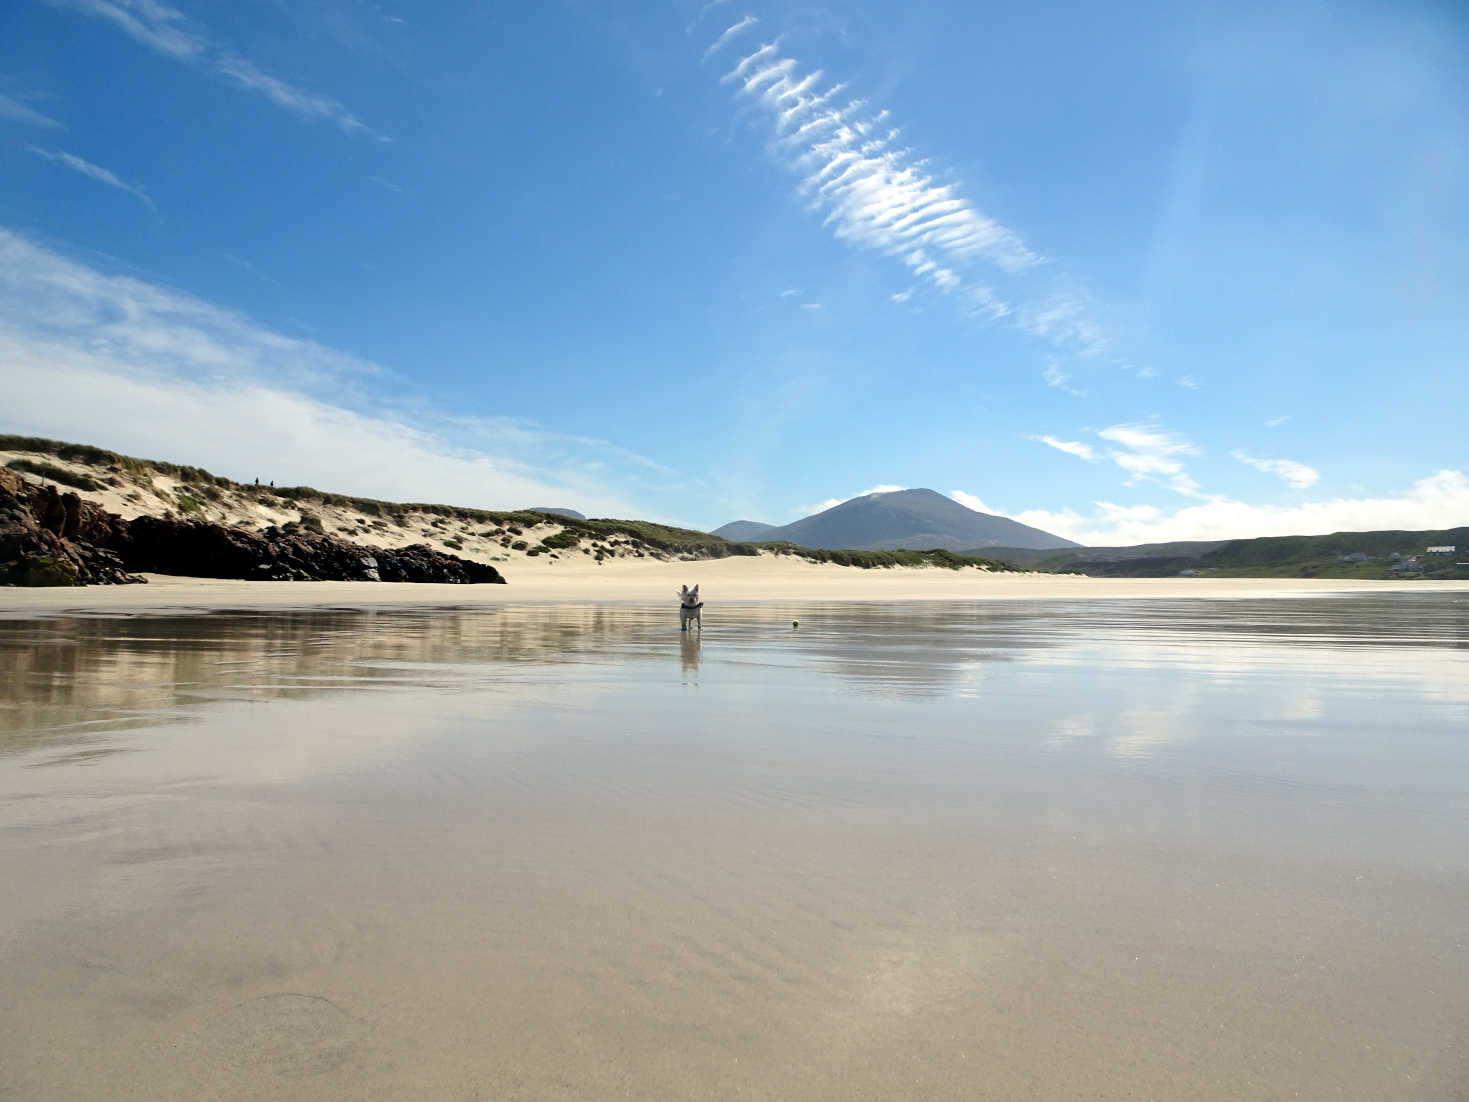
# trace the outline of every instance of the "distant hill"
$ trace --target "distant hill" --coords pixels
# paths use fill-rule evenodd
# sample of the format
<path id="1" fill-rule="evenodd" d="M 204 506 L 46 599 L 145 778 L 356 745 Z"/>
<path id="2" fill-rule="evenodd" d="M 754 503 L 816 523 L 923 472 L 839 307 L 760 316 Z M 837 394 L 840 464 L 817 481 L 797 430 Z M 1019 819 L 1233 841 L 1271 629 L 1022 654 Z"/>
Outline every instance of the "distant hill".
<path id="1" fill-rule="evenodd" d="M 563 507 L 551 507 L 535 506 L 529 508 L 529 512 L 540 513 L 580 520 L 587 519 L 584 514 L 572 509 Z"/>
<path id="2" fill-rule="evenodd" d="M 1317 535 L 1151 544 L 1123 547 L 1075 548 L 1057 552 L 1020 548 L 985 548 L 985 554 L 1017 568 L 1105 577 L 1165 577 L 1183 574 L 1228 577 L 1426 578 L 1469 579 L 1469 546 L 1469 526 L 1442 530 L 1347 532 Z M 1429 548 L 1455 547 L 1452 553 L 1428 553 Z"/>
<path id="3" fill-rule="evenodd" d="M 776 531 L 776 526 L 748 520 L 738 520 L 727 524 L 713 531 L 712 534 L 734 542 L 753 542 L 762 540 L 767 538 L 766 533 Z"/>
<path id="4" fill-rule="evenodd" d="M 727 539 L 763 542 L 787 542 L 810 548 L 872 550 L 920 549 L 973 550 L 976 554 L 992 546 L 1045 549 L 1076 548 L 1079 544 L 1006 518 L 980 513 L 928 488 L 864 495 L 784 526 L 774 527 L 749 521 L 735 521 L 715 532 Z M 730 529 L 751 533 L 743 536 L 730 535 Z"/>

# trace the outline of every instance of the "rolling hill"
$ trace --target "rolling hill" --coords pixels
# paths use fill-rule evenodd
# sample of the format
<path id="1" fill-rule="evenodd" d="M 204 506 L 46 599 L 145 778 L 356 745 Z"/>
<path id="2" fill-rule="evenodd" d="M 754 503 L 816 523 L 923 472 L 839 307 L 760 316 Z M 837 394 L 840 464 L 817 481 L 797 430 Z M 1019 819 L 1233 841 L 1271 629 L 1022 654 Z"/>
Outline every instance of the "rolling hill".
<path id="1" fill-rule="evenodd" d="M 1077 573 L 1100 577 L 1165 577 L 1183 575 L 1233 577 L 1309 577 L 1377 579 L 1394 578 L 1469 578 L 1469 526 L 1446 529 L 1419 531 L 1391 530 L 1229 540 L 1163 543 L 1121 547 L 1080 547 L 1061 551 L 986 547 L 983 553 L 1016 568 L 1056 573 Z M 1428 548 L 1453 549 L 1430 552 Z"/>
<path id="2" fill-rule="evenodd" d="M 872 550 L 971 549 L 975 554 L 990 546 L 1037 549 L 1065 549 L 1079 546 L 1071 541 L 1003 517 L 978 512 L 930 489 L 912 489 L 865 495 L 784 526 L 771 526 L 749 521 L 734 521 L 713 533 L 737 542 L 787 542 L 810 548 Z"/>

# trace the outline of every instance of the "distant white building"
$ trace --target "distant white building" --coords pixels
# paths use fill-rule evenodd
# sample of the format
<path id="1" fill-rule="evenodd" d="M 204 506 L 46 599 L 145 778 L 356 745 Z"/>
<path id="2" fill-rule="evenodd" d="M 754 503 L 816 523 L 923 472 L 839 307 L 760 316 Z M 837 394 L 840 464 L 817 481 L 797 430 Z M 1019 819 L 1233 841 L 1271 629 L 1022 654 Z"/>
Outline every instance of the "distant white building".
<path id="1" fill-rule="evenodd" d="M 1450 555 L 1455 553 L 1457 549 L 1456 545 L 1447 545 L 1445 546 L 1432 546 L 1426 548 L 1426 554 Z"/>

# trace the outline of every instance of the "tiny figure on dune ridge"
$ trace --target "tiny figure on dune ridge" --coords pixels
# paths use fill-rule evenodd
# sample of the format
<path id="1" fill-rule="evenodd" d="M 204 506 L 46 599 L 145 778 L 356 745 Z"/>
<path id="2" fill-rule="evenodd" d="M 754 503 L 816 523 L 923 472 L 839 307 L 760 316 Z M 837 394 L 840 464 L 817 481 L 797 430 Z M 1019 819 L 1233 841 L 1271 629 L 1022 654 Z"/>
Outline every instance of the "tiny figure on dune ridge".
<path id="1" fill-rule="evenodd" d="M 686 584 L 679 590 L 680 604 L 679 610 L 681 631 L 687 631 L 692 624 L 702 630 L 701 610 L 704 604 L 699 598 L 699 588 L 697 584 L 691 590 Z"/>

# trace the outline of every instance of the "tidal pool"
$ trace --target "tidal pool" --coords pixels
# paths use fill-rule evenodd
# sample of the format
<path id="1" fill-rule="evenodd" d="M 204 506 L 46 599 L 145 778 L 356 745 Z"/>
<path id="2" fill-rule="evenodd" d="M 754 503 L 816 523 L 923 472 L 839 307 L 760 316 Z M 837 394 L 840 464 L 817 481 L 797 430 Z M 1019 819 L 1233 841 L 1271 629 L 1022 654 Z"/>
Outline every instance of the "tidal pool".
<path id="1" fill-rule="evenodd" d="M 0 1098 L 154 1098 L 1464 1098 L 1469 1063 L 1469 594 L 1296 599 L 707 607 L 704 633 L 680 634 L 672 608 L 572 605 L 0 619 Z"/>

